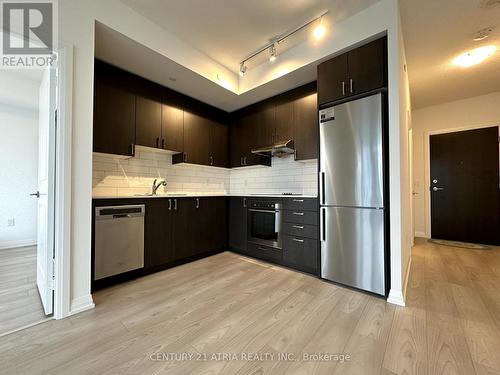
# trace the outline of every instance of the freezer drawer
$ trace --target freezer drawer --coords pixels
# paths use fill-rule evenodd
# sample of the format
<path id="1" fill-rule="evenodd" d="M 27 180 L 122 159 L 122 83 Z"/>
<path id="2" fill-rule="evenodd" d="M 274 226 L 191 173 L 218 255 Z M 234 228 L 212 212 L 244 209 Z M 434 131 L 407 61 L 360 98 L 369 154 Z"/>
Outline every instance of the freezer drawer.
<path id="1" fill-rule="evenodd" d="M 320 205 L 329 206 L 372 207 L 384 207 L 383 198 L 383 153 L 382 130 L 382 94 L 372 96 L 346 103 L 321 111 L 320 116 L 325 118 L 320 120 L 320 172 L 319 176 L 320 192 Z"/>
<path id="2" fill-rule="evenodd" d="M 322 207 L 321 212 L 322 227 L 320 235 L 321 239 L 321 277 L 339 283 L 385 296 L 384 216 L 384 210 L 380 209 L 349 208 L 339 207 Z"/>

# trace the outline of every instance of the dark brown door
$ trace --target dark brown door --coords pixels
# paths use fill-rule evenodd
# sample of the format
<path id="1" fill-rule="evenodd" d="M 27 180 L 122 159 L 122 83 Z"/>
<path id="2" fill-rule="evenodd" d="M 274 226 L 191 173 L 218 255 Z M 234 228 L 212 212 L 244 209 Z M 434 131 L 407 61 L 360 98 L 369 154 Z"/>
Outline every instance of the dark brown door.
<path id="1" fill-rule="evenodd" d="M 130 78 L 130 76 L 111 66 L 96 60 L 95 65 L 94 106 L 93 141 L 93 151 L 97 152 L 121 155 L 133 155 L 135 140 L 135 96 L 131 90 L 127 87 L 127 82 Z"/>
<path id="2" fill-rule="evenodd" d="M 161 148 L 172 151 L 183 152 L 184 132 L 184 117 L 183 110 L 180 108 L 166 104 L 163 104 L 162 109 L 162 120 L 161 124 L 162 128 L 161 133 Z"/>
<path id="3" fill-rule="evenodd" d="M 317 94 L 314 93 L 296 100 L 294 102 L 294 136 L 296 153 L 295 158 L 297 160 L 305 160 L 318 158 L 319 148 L 319 128 L 318 119 Z"/>
<path id="4" fill-rule="evenodd" d="M 138 86 L 136 100 L 136 144 L 148 147 L 160 148 L 161 135 L 162 109 L 161 99 L 162 99 L 161 87 L 145 80 L 138 80 Z"/>
<path id="5" fill-rule="evenodd" d="M 347 95 L 348 61 L 347 54 L 343 54 L 332 59 L 322 63 L 318 67 L 318 100 L 320 105 L 332 102 L 341 99 Z"/>
<path id="6" fill-rule="evenodd" d="M 210 127 L 207 119 L 196 114 L 188 112 L 184 112 L 184 144 L 185 162 L 193 164 L 209 165 L 210 159 Z"/>
<path id="7" fill-rule="evenodd" d="M 499 215 L 499 131 L 498 127 L 488 128 L 430 136 L 431 184 L 431 229 L 433 238 L 487 244 L 500 244 Z"/>
<path id="8" fill-rule="evenodd" d="M 226 125 L 210 120 L 209 119 L 210 133 L 210 148 L 211 152 L 210 159 L 210 165 L 221 167 L 228 167 L 228 128 Z"/>
<path id="9" fill-rule="evenodd" d="M 278 104 L 276 107 L 275 122 L 275 132 L 273 142 L 276 142 L 292 140 L 294 138 L 293 129 L 293 101 L 286 101 L 288 102 Z"/>
<path id="10" fill-rule="evenodd" d="M 191 199 L 181 199 L 178 198 L 170 200 L 172 201 L 171 217 L 172 239 L 172 245 L 174 257 L 175 260 L 179 260 L 184 259 L 192 255 L 192 225 L 191 221 L 193 217 L 194 207 Z"/>
<path id="11" fill-rule="evenodd" d="M 382 38 L 369 43 L 353 50 L 348 53 L 348 69 L 349 79 L 347 83 L 347 90 L 349 95 L 357 94 L 383 87 L 385 85 L 386 57 L 385 59 L 386 51 L 385 45 L 386 43 L 386 38 Z"/>

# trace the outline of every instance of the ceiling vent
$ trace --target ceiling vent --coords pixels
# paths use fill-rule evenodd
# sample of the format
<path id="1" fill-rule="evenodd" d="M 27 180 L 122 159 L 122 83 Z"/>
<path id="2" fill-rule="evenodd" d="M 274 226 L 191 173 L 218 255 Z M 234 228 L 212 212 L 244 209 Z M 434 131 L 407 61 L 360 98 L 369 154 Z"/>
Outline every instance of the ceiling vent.
<path id="1" fill-rule="evenodd" d="M 493 8 L 499 5 L 500 5 L 500 0 L 482 0 L 481 3 L 481 8 L 488 9 Z"/>

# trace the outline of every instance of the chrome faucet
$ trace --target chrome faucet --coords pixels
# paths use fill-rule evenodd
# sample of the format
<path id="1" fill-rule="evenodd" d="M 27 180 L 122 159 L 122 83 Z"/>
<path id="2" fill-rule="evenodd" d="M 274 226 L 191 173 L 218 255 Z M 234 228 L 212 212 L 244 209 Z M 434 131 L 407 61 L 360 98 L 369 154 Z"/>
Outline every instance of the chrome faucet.
<path id="1" fill-rule="evenodd" d="M 159 181 L 157 185 L 157 180 L 156 178 L 153 182 L 152 187 L 152 195 L 156 195 L 157 191 L 158 190 L 160 186 L 167 186 L 167 182 L 164 180 Z"/>

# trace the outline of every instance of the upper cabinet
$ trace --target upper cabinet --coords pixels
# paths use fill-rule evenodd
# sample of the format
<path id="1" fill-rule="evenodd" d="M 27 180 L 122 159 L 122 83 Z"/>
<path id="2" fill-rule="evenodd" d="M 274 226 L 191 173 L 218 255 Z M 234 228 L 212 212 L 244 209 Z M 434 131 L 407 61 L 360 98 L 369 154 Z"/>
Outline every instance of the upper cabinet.
<path id="1" fill-rule="evenodd" d="M 208 165 L 210 160 L 210 133 L 209 120 L 196 114 L 184 112 L 184 152 L 182 162 L 194 164 Z"/>
<path id="2" fill-rule="evenodd" d="M 385 87 L 387 80 L 387 38 L 385 37 L 364 45 L 353 50 L 322 63 L 318 67 L 318 99 L 319 105 L 330 103 L 355 95 L 363 93 L 380 88 Z"/>
<path id="3" fill-rule="evenodd" d="M 133 76 L 109 65 L 96 60 L 95 64 L 94 87 L 94 107 L 93 130 L 93 151 L 96 152 L 127 156 L 134 156 L 135 137 L 135 96 L 131 88 L 134 80 Z"/>
<path id="4" fill-rule="evenodd" d="M 224 124 L 210 120 L 209 119 L 210 139 L 210 158 L 209 163 L 211 166 L 222 167 L 228 167 L 229 163 L 229 135 L 228 126 Z"/>
<path id="5" fill-rule="evenodd" d="M 319 150 L 319 132 L 318 115 L 317 94 L 313 93 L 297 99 L 293 102 L 293 129 L 295 148 L 295 160 L 306 160 L 318 158 Z"/>
<path id="6" fill-rule="evenodd" d="M 159 86 L 147 80 L 141 80 L 137 79 L 136 98 L 136 144 L 147 147 L 160 148 L 162 135 L 162 88 Z"/>
<path id="7" fill-rule="evenodd" d="M 184 113 L 182 105 L 169 90 L 164 90 L 162 109 L 161 134 L 161 148 L 179 153 L 183 151 L 184 139 Z"/>

